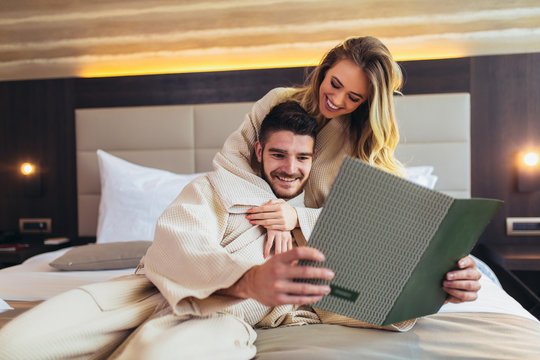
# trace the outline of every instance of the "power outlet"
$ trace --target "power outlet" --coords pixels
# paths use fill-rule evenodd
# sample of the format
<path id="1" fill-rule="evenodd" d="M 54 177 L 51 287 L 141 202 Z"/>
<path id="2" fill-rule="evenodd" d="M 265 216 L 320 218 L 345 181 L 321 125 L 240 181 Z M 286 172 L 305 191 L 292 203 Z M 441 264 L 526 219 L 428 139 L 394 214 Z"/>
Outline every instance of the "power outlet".
<path id="1" fill-rule="evenodd" d="M 52 233 L 52 222 L 50 218 L 20 218 L 19 221 L 19 229 L 20 233 Z"/>
<path id="2" fill-rule="evenodd" d="M 540 235 L 540 217 L 509 217 L 506 219 L 507 231 L 507 235 L 512 236 L 536 236 Z"/>

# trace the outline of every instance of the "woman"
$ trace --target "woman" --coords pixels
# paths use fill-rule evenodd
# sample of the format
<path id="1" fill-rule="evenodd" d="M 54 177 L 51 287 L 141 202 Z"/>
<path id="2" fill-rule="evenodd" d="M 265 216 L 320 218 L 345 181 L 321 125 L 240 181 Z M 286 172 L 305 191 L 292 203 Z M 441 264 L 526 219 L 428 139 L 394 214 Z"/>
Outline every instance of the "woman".
<path id="1" fill-rule="evenodd" d="M 254 225 L 260 225 L 268 228 L 268 238 L 265 256 L 274 242 L 277 254 L 293 247 L 290 233 L 298 224 L 297 212 L 302 211 L 309 214 L 314 224 L 327 196 L 345 155 L 356 157 L 380 169 L 397 175 L 401 174 L 402 166 L 394 156 L 394 150 L 399 140 L 399 136 L 394 113 L 393 95 L 401 89 L 402 75 L 400 68 L 384 44 L 374 37 L 357 37 L 348 39 L 329 51 L 320 64 L 315 68 L 302 88 L 278 88 L 271 91 L 256 103 L 240 128 L 228 138 L 222 150 L 214 160 L 214 164 L 245 178 L 258 174 L 257 164 L 249 164 L 262 120 L 270 108 L 281 101 L 292 99 L 298 101 L 319 123 L 316 152 L 311 174 L 305 188 L 305 204 L 308 209 L 291 207 L 284 200 L 274 200 L 262 206 L 250 209 L 248 217 Z M 443 285 L 445 291 L 449 293 L 448 301 L 453 302 L 471 301 L 477 298 L 480 274 L 471 257 L 464 257 L 458 263 L 459 270 L 448 273 Z M 310 234 L 304 234 L 307 239 Z"/>

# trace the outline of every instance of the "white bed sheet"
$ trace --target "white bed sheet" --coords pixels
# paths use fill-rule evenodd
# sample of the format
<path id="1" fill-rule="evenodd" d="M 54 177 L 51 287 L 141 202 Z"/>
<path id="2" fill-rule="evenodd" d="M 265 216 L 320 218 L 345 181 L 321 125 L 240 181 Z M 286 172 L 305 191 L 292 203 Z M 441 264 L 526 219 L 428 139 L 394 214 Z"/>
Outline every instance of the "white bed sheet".
<path id="1" fill-rule="evenodd" d="M 32 257 L 21 264 L 0 270 L 0 299 L 7 300 L 20 300 L 24 301 L 45 300 L 68 290 L 84 285 L 108 280 L 116 277 L 135 273 L 135 268 L 117 270 L 95 271 L 60 271 L 47 264 L 65 252 L 70 248 L 66 248 L 57 251 L 45 253 Z M 476 301 L 458 304 L 449 303 L 442 306 L 439 313 L 461 313 L 466 312 L 503 313 L 527 318 L 534 321 L 539 321 L 528 312 L 514 299 L 510 296 L 496 283 L 488 276 L 483 275 L 481 279 L 481 287 Z"/>
<path id="2" fill-rule="evenodd" d="M 0 300 L 0 313 L 11 310 L 13 310 L 13 308 L 11 306 L 1 299 Z"/>
<path id="3" fill-rule="evenodd" d="M 66 291 L 88 284 L 105 281 L 116 277 L 135 273 L 135 268 L 115 270 L 91 271 L 62 271 L 47 265 L 53 260 L 65 253 L 69 248 L 65 248 L 56 251 L 40 254 L 30 258 L 21 264 L 0 270 L 0 299 L 7 300 L 20 300 L 24 301 L 43 300 L 47 299 Z"/>
<path id="4" fill-rule="evenodd" d="M 534 316 L 527 311 L 513 298 L 505 292 L 505 291 L 486 276 L 482 276 L 480 280 L 481 288 L 478 294 L 477 300 L 470 302 L 466 302 L 458 304 L 448 303 L 442 306 L 438 313 L 454 313 L 475 312 L 508 314 L 527 318 L 535 321 L 539 321 Z"/>

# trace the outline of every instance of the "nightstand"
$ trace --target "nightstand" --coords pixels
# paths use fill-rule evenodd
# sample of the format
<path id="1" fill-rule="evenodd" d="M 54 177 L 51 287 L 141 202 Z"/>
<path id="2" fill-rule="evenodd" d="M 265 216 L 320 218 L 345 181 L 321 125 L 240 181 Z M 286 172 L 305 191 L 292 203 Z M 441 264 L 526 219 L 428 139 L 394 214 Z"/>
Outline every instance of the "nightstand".
<path id="1" fill-rule="evenodd" d="M 53 245 L 47 245 L 43 243 L 43 240 L 39 239 L 26 239 L 22 238 L 12 243 L 2 243 L 3 246 L 19 244 L 28 246 L 9 251 L 0 251 L 0 268 L 19 264 L 31 257 L 35 255 L 60 249 L 72 245 L 69 241 L 65 243 Z"/>
<path id="2" fill-rule="evenodd" d="M 490 254 L 497 263 L 511 271 L 540 271 L 540 245 L 502 245 L 492 245 L 486 246 Z"/>

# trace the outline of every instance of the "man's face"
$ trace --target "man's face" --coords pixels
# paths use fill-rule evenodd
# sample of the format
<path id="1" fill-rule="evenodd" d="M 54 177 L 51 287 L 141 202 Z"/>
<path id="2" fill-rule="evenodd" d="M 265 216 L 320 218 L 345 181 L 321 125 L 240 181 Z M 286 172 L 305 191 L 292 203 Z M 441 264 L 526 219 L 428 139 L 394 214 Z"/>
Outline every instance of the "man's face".
<path id="1" fill-rule="evenodd" d="M 301 193 L 310 173 L 314 152 L 314 139 L 308 135 L 296 135 L 290 131 L 277 131 L 270 134 L 267 138 L 263 148 L 260 142 L 255 142 L 255 152 L 259 163 L 261 163 L 262 176 L 270 185 L 274 193 L 278 198 L 289 199 L 295 197 Z"/>

